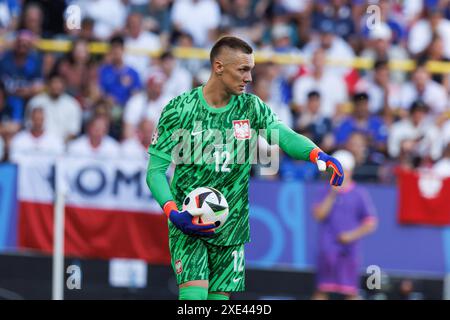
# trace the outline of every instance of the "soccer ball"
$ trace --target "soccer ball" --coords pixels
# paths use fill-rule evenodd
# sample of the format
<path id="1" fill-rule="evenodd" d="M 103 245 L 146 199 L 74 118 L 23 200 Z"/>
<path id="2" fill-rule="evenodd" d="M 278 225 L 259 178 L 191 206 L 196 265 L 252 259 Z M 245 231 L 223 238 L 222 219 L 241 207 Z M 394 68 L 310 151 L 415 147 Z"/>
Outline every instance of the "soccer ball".
<path id="1" fill-rule="evenodd" d="M 228 204 L 224 196 L 216 189 L 209 187 L 201 187 L 193 190 L 187 195 L 183 203 L 183 209 L 188 211 L 197 218 L 199 223 L 207 223 L 211 222 L 214 223 L 218 222 L 217 228 L 223 226 L 228 216 L 229 210 Z M 195 211 L 202 211 L 201 215 L 195 215 Z"/>

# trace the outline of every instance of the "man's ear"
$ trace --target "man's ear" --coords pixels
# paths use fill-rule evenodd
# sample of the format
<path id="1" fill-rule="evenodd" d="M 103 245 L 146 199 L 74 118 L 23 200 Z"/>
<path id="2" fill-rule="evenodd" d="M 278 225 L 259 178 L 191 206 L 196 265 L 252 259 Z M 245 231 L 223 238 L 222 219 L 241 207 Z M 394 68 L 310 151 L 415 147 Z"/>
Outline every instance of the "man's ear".
<path id="1" fill-rule="evenodd" d="M 223 62 L 219 60 L 215 60 L 214 63 L 214 71 L 218 76 L 219 74 L 219 76 L 223 74 L 223 71 L 224 67 Z"/>

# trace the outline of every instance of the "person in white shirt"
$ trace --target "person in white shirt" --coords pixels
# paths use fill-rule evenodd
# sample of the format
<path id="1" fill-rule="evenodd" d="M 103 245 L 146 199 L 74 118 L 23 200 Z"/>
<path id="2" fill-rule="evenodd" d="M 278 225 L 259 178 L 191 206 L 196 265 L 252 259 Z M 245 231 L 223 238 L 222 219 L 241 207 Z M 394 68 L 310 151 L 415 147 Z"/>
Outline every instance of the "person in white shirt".
<path id="1" fill-rule="evenodd" d="M 343 104 L 348 100 L 347 88 L 343 78 L 335 75 L 327 70 L 325 70 L 325 50 L 318 48 L 313 55 L 311 73 L 300 77 L 293 83 L 293 101 L 296 106 L 295 109 L 301 112 L 306 105 L 308 93 L 312 91 L 319 91 L 321 98 L 321 108 L 319 112 L 326 117 L 332 118 L 337 114 L 339 115 L 342 111 Z"/>
<path id="2" fill-rule="evenodd" d="M 54 156 L 60 155 L 64 152 L 65 146 L 62 138 L 54 135 L 45 130 L 44 126 L 45 118 L 45 112 L 43 108 L 36 107 L 31 111 L 30 120 L 30 126 L 29 130 L 24 130 L 16 134 L 12 139 L 10 145 L 10 160 L 15 161 L 24 156 L 26 157 L 41 154 L 41 155 Z"/>
<path id="3" fill-rule="evenodd" d="M 95 22 L 94 29 L 94 33 L 96 37 L 102 40 L 107 40 L 117 31 L 121 31 L 125 24 L 127 9 L 124 1 L 120 0 L 76 0 L 73 4 L 79 5 L 84 18 L 87 16 Z"/>
<path id="4" fill-rule="evenodd" d="M 135 69 L 139 74 L 141 79 L 147 78 L 148 69 L 151 63 L 151 59 L 146 52 L 151 51 L 155 52 L 161 49 L 161 43 L 159 37 L 154 33 L 143 30 L 143 19 L 141 13 L 134 12 L 129 15 L 127 19 L 127 35 L 125 38 L 125 48 L 127 52 L 124 57 L 125 63 Z"/>
<path id="5" fill-rule="evenodd" d="M 151 142 L 152 137 L 155 127 L 155 122 L 151 120 L 147 119 L 142 119 L 139 124 L 137 128 L 136 132 L 134 136 L 125 140 L 121 144 L 121 157 L 139 160 L 141 159 L 146 161 L 149 159 L 148 148 Z"/>
<path id="6" fill-rule="evenodd" d="M 429 73 L 424 65 L 419 65 L 413 73 L 411 81 L 404 84 L 400 93 L 400 107 L 406 110 L 411 106 L 413 102 L 419 99 L 423 100 L 431 109 L 433 115 L 438 115 L 444 112 L 448 109 L 448 96 L 444 87 L 438 83 L 432 80 Z"/>
<path id="7" fill-rule="evenodd" d="M 48 91 L 35 96 L 29 101 L 27 111 L 28 112 L 27 119 L 29 119 L 29 114 L 35 107 L 43 108 L 45 115 L 45 130 L 56 136 L 63 138 L 66 141 L 78 135 L 81 131 L 82 117 L 82 112 L 81 105 L 71 96 L 65 92 L 65 83 L 63 78 L 57 74 L 50 74 L 48 82 Z"/>
<path id="8" fill-rule="evenodd" d="M 107 135 L 109 125 L 109 121 L 107 117 L 103 115 L 99 115 L 90 120 L 87 126 L 87 134 L 81 136 L 68 144 L 68 154 L 72 156 L 81 156 L 99 158 L 118 158 L 120 154 L 120 148 L 118 143 L 114 139 Z"/>
<path id="9" fill-rule="evenodd" d="M 394 124 L 391 128 L 388 138 L 388 154 L 393 158 L 398 158 L 402 153 L 413 154 L 422 158 L 427 157 L 436 160 L 442 155 L 442 145 L 438 128 L 430 120 L 427 116 L 429 108 L 423 101 L 418 100 L 414 102 L 409 111 L 409 117 Z"/>
<path id="10" fill-rule="evenodd" d="M 373 70 L 355 84 L 355 92 L 367 92 L 369 97 L 369 109 L 372 114 L 380 114 L 386 111 L 400 107 L 400 102 L 399 97 L 400 87 L 390 80 L 390 72 L 387 60 L 379 60 L 374 63 Z"/>
<path id="11" fill-rule="evenodd" d="M 409 33 L 408 40 L 408 50 L 414 55 L 418 55 L 426 49 L 432 40 L 433 34 L 436 34 L 443 39 L 444 47 L 444 53 L 446 58 L 450 59 L 450 21 L 444 18 L 442 12 L 443 10 L 436 8 L 431 9 L 427 8 L 426 10 L 428 14 L 426 19 L 422 19 L 413 24 Z"/>
<path id="12" fill-rule="evenodd" d="M 325 52 L 327 60 L 336 61 L 342 61 L 349 62 L 353 60 L 355 56 L 353 49 L 345 40 L 337 35 L 333 21 L 329 20 L 322 20 L 320 27 L 320 31 L 319 35 L 314 36 L 311 41 L 306 44 L 303 50 L 304 57 L 309 60 L 318 48 L 322 48 Z M 344 76 L 353 70 L 347 66 L 338 65 L 329 67 L 330 72 L 331 72 L 338 76 Z"/>
<path id="13" fill-rule="evenodd" d="M 146 90 L 131 97 L 125 106 L 123 118 L 123 136 L 125 139 L 130 138 L 135 134 L 139 122 L 146 118 L 152 120 L 153 122 L 157 122 L 160 116 L 162 110 L 172 97 L 163 94 L 163 88 L 167 80 L 165 74 L 159 71 L 154 71 L 149 77 L 146 87 Z"/>
<path id="14" fill-rule="evenodd" d="M 193 81 L 192 76 L 187 70 L 183 68 L 178 65 L 176 60 L 172 53 L 168 51 L 163 53 L 160 58 L 160 62 L 159 65 L 162 72 L 166 75 L 167 79 L 164 84 L 163 96 L 164 95 L 172 98 L 192 89 L 192 85 Z"/>
<path id="15" fill-rule="evenodd" d="M 217 1 L 209 0 L 179 0 L 174 2 L 172 9 L 171 20 L 176 29 L 190 33 L 193 36 L 196 46 L 202 47 L 208 42 L 208 33 L 212 30 L 218 28 L 221 20 L 221 14 L 219 5 Z"/>

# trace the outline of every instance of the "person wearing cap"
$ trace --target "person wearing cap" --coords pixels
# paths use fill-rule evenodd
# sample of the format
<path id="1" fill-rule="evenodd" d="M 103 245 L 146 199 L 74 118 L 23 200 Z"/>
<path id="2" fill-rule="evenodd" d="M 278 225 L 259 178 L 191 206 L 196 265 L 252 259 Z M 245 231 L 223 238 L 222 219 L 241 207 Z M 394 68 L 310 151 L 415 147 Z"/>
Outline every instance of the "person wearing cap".
<path id="1" fill-rule="evenodd" d="M 334 131 L 335 141 L 338 146 L 343 146 L 347 141 L 350 135 L 354 132 L 360 132 L 369 137 L 371 149 L 383 152 L 386 150 L 386 146 L 388 131 L 387 127 L 379 116 L 371 115 L 369 111 L 369 95 L 365 92 L 359 92 L 354 94 L 353 99 L 353 110 L 352 114 L 343 119 L 343 120 Z"/>
<path id="2" fill-rule="evenodd" d="M 377 228 L 377 220 L 374 206 L 368 193 L 353 181 L 352 174 L 355 164 L 353 154 L 346 150 L 338 150 L 333 154 L 342 164 L 346 177 L 341 189 L 329 187 L 327 191 L 319 193 L 321 197 L 313 206 L 313 216 L 319 223 L 319 240 L 316 282 L 316 290 L 312 299 L 322 300 L 330 298 L 329 293 L 335 293 L 342 294 L 347 299 L 359 299 L 358 291 L 360 258 L 361 252 L 360 239 L 372 232 Z"/>

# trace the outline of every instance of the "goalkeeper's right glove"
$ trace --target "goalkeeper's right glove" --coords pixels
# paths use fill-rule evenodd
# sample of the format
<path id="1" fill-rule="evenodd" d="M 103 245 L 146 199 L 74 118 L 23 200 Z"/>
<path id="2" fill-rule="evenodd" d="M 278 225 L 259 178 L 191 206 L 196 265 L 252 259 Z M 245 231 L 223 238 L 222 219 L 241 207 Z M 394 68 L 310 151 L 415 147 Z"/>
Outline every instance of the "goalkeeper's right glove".
<path id="1" fill-rule="evenodd" d="M 163 211 L 171 222 L 179 229 L 184 233 L 189 235 L 193 235 L 205 237 L 210 237 L 214 235 L 216 226 L 215 223 L 198 223 L 192 213 L 196 216 L 202 213 L 199 211 L 192 212 L 186 211 L 179 211 L 174 201 L 168 201 L 163 207 Z"/>

